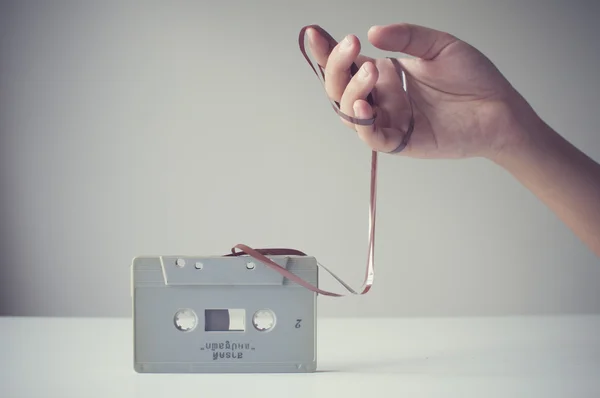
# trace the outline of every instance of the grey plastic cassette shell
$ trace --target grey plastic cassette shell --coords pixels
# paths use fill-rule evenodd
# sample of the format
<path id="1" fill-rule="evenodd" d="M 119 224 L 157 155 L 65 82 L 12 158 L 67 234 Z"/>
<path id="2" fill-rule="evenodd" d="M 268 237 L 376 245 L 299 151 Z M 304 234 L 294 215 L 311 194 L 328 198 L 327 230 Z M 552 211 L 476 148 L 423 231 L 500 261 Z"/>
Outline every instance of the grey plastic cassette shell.
<path id="1" fill-rule="evenodd" d="M 215 257 L 158 256 L 133 258 L 131 269 L 131 288 L 133 319 L 134 370 L 140 373 L 300 373 L 315 372 L 317 365 L 316 335 L 317 325 L 317 294 L 291 281 L 262 263 L 247 256 Z M 243 309 L 245 310 L 245 332 L 204 332 L 204 309 Z M 267 256 L 272 260 L 311 284 L 318 286 L 318 266 L 315 258 L 308 256 Z M 269 309 L 275 313 L 276 323 L 272 330 L 263 333 L 252 326 L 253 313 L 262 309 Z M 197 316 L 197 325 L 193 331 L 182 332 L 175 327 L 174 318 L 177 310 L 191 308 Z M 176 259 L 184 259 L 185 266 L 177 267 Z M 253 269 L 247 269 L 247 263 L 252 263 Z M 201 269 L 196 268 L 196 263 L 201 264 Z"/>

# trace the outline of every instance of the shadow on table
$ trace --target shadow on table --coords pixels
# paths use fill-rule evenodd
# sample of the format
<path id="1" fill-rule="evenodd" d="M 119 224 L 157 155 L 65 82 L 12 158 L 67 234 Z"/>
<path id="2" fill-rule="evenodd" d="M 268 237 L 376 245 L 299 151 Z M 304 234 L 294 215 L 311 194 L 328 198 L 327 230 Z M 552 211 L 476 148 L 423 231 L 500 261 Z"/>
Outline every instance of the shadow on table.
<path id="1" fill-rule="evenodd" d="M 379 360 L 371 359 L 359 362 L 350 362 L 328 363 L 324 364 L 318 369 L 318 373 L 326 373 L 395 374 L 415 375 L 466 376 L 504 374 L 514 371 L 518 368 L 522 374 L 530 374 L 535 373 L 535 369 L 521 363 L 514 358 L 515 363 L 508 358 L 501 361 L 481 361 L 480 357 L 471 352 L 448 352 L 424 357 L 415 357 L 383 358 Z"/>
<path id="2" fill-rule="evenodd" d="M 405 374 L 426 373 L 430 373 L 432 369 L 440 366 L 430 366 L 430 362 L 428 358 L 416 358 L 412 359 L 402 358 L 397 360 L 390 359 L 374 361 L 368 361 L 357 363 L 351 363 L 329 364 L 317 369 L 316 373 L 367 373 L 401 373 Z"/>

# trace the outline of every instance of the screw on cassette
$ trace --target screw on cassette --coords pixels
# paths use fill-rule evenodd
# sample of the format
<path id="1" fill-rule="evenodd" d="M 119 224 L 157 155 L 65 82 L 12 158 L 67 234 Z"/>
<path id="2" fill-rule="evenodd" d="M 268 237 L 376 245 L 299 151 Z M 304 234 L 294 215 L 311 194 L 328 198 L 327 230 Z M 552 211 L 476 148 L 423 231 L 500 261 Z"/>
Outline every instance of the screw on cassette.
<path id="1" fill-rule="evenodd" d="M 378 152 L 372 149 L 369 212 L 369 225 L 368 256 L 365 279 L 362 286 L 358 291 L 353 289 L 330 270 L 321 264 L 318 265 L 326 271 L 352 294 L 357 295 L 366 294 L 371 288 L 374 282 L 374 254 L 376 210 L 377 166 Z M 296 249 L 276 248 L 255 249 L 243 244 L 238 244 L 232 248 L 231 253 L 224 256 L 234 256 L 247 255 L 263 263 L 290 280 L 318 294 L 335 297 L 342 297 L 346 295 L 323 290 L 307 282 L 271 260 L 267 256 L 289 255 L 306 256 L 306 254 Z M 397 59 L 389 58 L 403 83 L 403 88 L 407 96 L 411 114 L 408 128 L 400 144 L 392 153 L 398 153 L 405 148 L 412 134 L 414 126 L 414 118 L 411 99 L 408 95 L 405 74 Z M 319 76 L 317 70 L 306 53 L 305 44 L 306 29 L 312 28 L 319 32 L 329 43 L 331 50 L 338 44 L 333 37 L 318 25 L 309 25 L 302 28 L 299 35 L 299 45 L 302 53 L 318 78 Z M 373 117 L 367 119 L 361 119 L 349 116 L 341 111 L 339 102 L 333 101 L 328 97 L 336 113 L 341 117 L 351 123 L 359 125 L 373 125 L 376 120 L 375 109 Z M 317 64 L 320 71 L 320 80 L 325 87 L 325 74 L 322 66 Z M 356 63 L 352 63 L 350 70 L 351 77 L 355 75 L 359 69 Z M 373 96 L 370 92 L 366 99 L 370 106 L 374 106 Z"/>

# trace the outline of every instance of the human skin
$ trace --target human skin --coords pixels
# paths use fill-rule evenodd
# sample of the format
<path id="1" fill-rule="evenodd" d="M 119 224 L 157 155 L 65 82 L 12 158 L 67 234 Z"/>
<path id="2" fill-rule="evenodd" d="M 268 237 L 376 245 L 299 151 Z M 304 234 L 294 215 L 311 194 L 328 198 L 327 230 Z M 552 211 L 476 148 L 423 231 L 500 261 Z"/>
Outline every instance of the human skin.
<path id="1" fill-rule="evenodd" d="M 406 148 L 396 155 L 418 158 L 447 159 L 478 157 L 487 159 L 507 171 L 554 212 L 594 253 L 600 257 L 600 165 L 570 143 L 541 119 L 529 104 L 482 52 L 451 34 L 412 24 L 403 23 L 384 26 L 373 26 L 368 33 L 368 40 L 378 49 L 410 55 L 397 59 L 406 73 L 406 88 L 412 100 L 415 124 L 413 132 Z M 407 123 L 407 105 L 402 83 L 392 63 L 386 58 L 373 59 L 360 54 L 361 44 L 356 36 L 350 34 L 333 47 L 314 29 L 308 28 L 309 50 L 325 72 L 325 90 L 331 99 L 340 103 L 340 110 L 347 115 L 366 120 L 376 114 L 376 123 L 369 125 L 356 125 L 340 118 L 342 123 L 356 131 L 359 138 L 372 149 L 381 152 L 391 152 L 401 143 Z M 352 62 L 361 68 L 354 76 L 349 75 Z M 370 92 L 374 95 L 373 109 L 365 99 Z"/>

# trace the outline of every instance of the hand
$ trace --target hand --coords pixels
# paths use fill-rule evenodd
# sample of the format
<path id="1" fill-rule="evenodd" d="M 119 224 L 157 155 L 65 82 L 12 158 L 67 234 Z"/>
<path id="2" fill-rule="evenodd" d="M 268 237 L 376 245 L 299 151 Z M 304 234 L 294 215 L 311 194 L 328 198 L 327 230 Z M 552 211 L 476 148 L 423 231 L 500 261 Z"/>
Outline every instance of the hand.
<path id="1" fill-rule="evenodd" d="M 408 145 L 400 154 L 413 157 L 428 158 L 494 157 L 506 147 L 521 139 L 515 126 L 528 106 L 491 62 L 478 50 L 449 34 L 424 27 L 407 24 L 396 24 L 382 27 L 372 27 L 368 33 L 368 40 L 379 49 L 404 53 L 416 58 L 397 58 L 406 73 L 407 92 L 412 100 L 415 123 L 413 133 Z M 377 116 L 374 126 L 358 126 L 341 119 L 343 123 L 356 130 L 360 138 L 373 149 L 382 152 L 391 152 L 400 144 L 407 128 L 410 117 L 409 107 L 400 77 L 388 58 L 375 59 L 360 55 L 361 45 L 356 36 L 350 35 L 333 47 L 313 28 L 307 30 L 310 51 L 316 60 L 325 70 L 325 89 L 331 99 L 340 103 L 341 111 L 350 116 L 365 119 L 371 118 L 374 111 Z M 354 61 L 361 69 L 351 80 L 349 68 Z M 364 100 L 371 91 L 373 95 L 375 110 Z"/>

